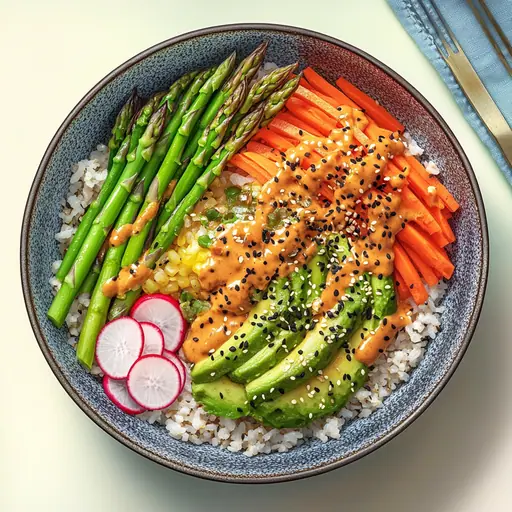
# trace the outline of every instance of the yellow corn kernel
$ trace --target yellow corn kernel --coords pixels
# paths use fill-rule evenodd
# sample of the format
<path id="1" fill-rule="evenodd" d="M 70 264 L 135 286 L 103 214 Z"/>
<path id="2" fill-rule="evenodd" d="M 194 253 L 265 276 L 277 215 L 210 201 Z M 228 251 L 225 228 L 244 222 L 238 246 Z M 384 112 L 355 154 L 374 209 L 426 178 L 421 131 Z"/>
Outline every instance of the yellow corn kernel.
<path id="1" fill-rule="evenodd" d="M 183 289 L 184 288 L 188 287 L 190 284 L 190 280 L 186 277 L 179 276 L 177 279 L 177 283 L 179 287 Z"/>
<path id="2" fill-rule="evenodd" d="M 167 263 L 164 268 L 165 273 L 169 276 L 171 277 L 175 276 L 178 272 L 178 267 L 171 264 L 172 263 Z"/>
<path id="3" fill-rule="evenodd" d="M 198 262 L 193 265 L 192 269 L 195 274 L 200 274 L 201 270 L 204 265 L 204 262 Z"/>
<path id="4" fill-rule="evenodd" d="M 190 284 L 193 290 L 197 292 L 198 291 L 200 290 L 201 286 L 199 281 L 195 278 L 191 278 L 190 280 Z"/>
<path id="5" fill-rule="evenodd" d="M 188 276 L 190 272 L 190 268 L 188 266 L 182 265 L 180 267 L 178 272 L 179 276 L 184 277 Z"/>
<path id="6" fill-rule="evenodd" d="M 148 279 L 144 284 L 144 291 L 149 294 L 156 293 L 159 289 L 158 285 L 152 279 Z"/>
<path id="7" fill-rule="evenodd" d="M 168 277 L 162 269 L 157 269 L 159 270 L 156 270 L 153 277 L 154 281 L 159 284 L 161 285 L 167 283 L 168 279 Z"/>
<path id="8" fill-rule="evenodd" d="M 168 258 L 171 263 L 175 265 L 177 265 L 180 263 L 181 259 L 178 253 L 174 250 L 170 250 L 167 254 L 168 254 Z"/>
<path id="9" fill-rule="evenodd" d="M 177 282 L 170 282 L 163 290 L 164 293 L 169 294 L 175 293 L 179 291 L 179 286 Z"/>

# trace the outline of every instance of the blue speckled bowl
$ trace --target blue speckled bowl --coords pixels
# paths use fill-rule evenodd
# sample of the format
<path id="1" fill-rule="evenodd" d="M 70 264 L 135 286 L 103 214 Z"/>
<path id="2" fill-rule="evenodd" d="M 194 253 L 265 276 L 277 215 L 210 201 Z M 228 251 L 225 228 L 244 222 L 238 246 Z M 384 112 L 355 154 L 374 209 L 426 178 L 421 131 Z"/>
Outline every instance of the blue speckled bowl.
<path id="1" fill-rule="evenodd" d="M 51 142 L 38 169 L 27 203 L 22 231 L 21 269 L 25 299 L 30 321 L 41 349 L 55 375 L 72 398 L 88 416 L 112 436 L 137 452 L 167 467 L 200 477 L 231 482 L 274 482 L 302 478 L 336 468 L 362 457 L 393 438 L 424 411 L 445 385 L 464 355 L 476 325 L 484 297 L 488 266 L 488 236 L 483 203 L 471 166 L 450 129 L 429 103 L 406 81 L 384 65 L 363 52 L 341 41 L 307 30 L 283 26 L 250 24 L 218 27 L 193 32 L 164 42 L 136 56 L 113 71 L 92 89 L 70 113 Z M 59 204 L 68 187 L 70 164 L 86 157 L 95 145 L 106 140 L 116 114 L 135 85 L 144 96 L 163 88 L 183 73 L 219 62 L 235 49 L 242 55 L 248 54 L 262 39 L 270 42 L 267 59 L 281 65 L 298 60 L 301 66 L 312 65 L 331 81 L 341 74 L 375 97 L 403 122 L 425 150 L 428 158 L 436 161 L 443 172 L 443 179 L 463 207 L 453 218 L 457 241 L 451 255 L 457 267 L 445 300 L 442 332 L 430 344 L 425 358 L 406 383 L 393 393 L 384 406 L 368 418 L 354 421 L 345 428 L 341 439 L 327 442 L 311 441 L 287 453 L 278 453 L 250 458 L 206 445 L 197 446 L 172 439 L 164 428 L 153 426 L 124 414 L 108 400 L 98 383 L 77 364 L 74 351 L 66 342 L 66 332 L 55 328 L 45 317 L 52 297 L 49 282 L 52 261 L 60 257 L 54 235 L 59 229 Z"/>

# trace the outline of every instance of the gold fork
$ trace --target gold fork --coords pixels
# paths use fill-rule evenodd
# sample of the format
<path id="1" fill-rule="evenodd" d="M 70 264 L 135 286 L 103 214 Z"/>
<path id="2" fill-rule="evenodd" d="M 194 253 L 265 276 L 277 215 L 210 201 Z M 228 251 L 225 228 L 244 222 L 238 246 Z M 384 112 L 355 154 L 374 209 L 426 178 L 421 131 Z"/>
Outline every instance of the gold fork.
<path id="1" fill-rule="evenodd" d="M 434 42 L 441 56 L 449 67 L 464 93 L 496 141 L 508 163 L 512 166 L 512 130 L 477 74 L 433 0 L 431 4 L 439 20 L 436 20 L 423 3 L 419 0 L 420 5 L 428 18 L 433 29 L 442 45 L 440 45 L 434 36 Z M 447 33 L 456 50 L 452 49 L 450 42 L 445 38 L 442 28 Z M 490 31 L 488 36 L 492 37 Z"/>

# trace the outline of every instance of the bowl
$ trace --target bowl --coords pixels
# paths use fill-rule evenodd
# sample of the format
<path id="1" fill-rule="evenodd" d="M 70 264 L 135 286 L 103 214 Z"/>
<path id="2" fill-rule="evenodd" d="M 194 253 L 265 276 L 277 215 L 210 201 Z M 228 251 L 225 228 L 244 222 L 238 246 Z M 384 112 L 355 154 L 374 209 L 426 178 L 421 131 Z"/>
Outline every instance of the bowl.
<path id="1" fill-rule="evenodd" d="M 460 145 L 442 118 L 418 91 L 385 65 L 357 48 L 331 37 L 300 28 L 262 24 L 242 24 L 207 28 L 179 36 L 161 43 L 128 60 L 99 82 L 78 104 L 67 117 L 51 141 L 38 169 L 27 202 L 21 236 L 21 271 L 25 302 L 31 324 L 40 347 L 55 376 L 78 406 L 105 431 L 134 451 L 165 466 L 191 475 L 228 482 L 268 483 L 303 478 L 337 468 L 358 459 L 386 443 L 413 422 L 432 402 L 448 381 L 464 355 L 477 323 L 485 292 L 488 266 L 488 236 L 483 203 L 473 171 Z M 370 417 L 353 421 L 346 426 L 340 439 L 327 442 L 309 441 L 289 452 L 251 457 L 206 445 L 198 446 L 172 439 L 163 427 L 151 425 L 121 412 L 102 392 L 101 384 L 77 363 L 74 350 L 67 342 L 65 329 L 56 329 L 45 316 L 52 297 L 49 281 L 52 261 L 59 259 L 58 245 L 53 235 L 59 230 L 59 204 L 67 189 L 71 164 L 87 156 L 96 144 L 106 141 L 116 113 L 135 85 L 144 96 L 165 87 L 183 73 L 220 62 L 235 48 L 239 55 L 246 55 L 263 40 L 270 42 L 266 59 L 281 65 L 298 60 L 301 67 L 312 65 L 331 81 L 342 75 L 373 96 L 396 116 L 425 150 L 425 155 L 436 162 L 442 170 L 442 179 L 462 205 L 453 218 L 457 242 L 450 251 L 456 268 L 444 301 L 446 308 L 442 316 L 442 330 L 429 345 L 425 357 L 408 382 L 402 385 Z"/>

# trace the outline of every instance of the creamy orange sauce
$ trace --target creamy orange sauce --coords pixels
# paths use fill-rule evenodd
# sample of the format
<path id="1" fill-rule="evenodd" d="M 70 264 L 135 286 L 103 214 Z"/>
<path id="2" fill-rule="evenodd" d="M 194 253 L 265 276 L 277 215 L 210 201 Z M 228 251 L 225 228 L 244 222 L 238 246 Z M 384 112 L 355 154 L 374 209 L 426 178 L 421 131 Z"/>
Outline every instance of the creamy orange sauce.
<path id="1" fill-rule="evenodd" d="M 113 230 L 110 236 L 109 241 L 110 245 L 114 247 L 124 244 L 132 235 L 140 233 L 143 230 L 147 223 L 154 219 L 158 212 L 159 208 L 159 202 L 150 202 L 137 218 L 133 224 L 128 223 L 123 225 L 118 228 Z"/>
<path id="2" fill-rule="evenodd" d="M 102 289 L 103 294 L 108 297 L 122 296 L 126 291 L 138 288 L 152 275 L 152 270 L 143 264 L 136 263 L 122 269 L 118 275 L 108 280 L 103 284 Z"/>
<path id="3" fill-rule="evenodd" d="M 404 220 L 400 212 L 400 188 L 405 177 L 386 174 L 388 160 L 403 153 L 404 146 L 395 133 L 388 138 L 381 136 L 376 140 L 365 139 L 359 131 L 359 138 L 367 142 L 363 145 L 354 137 L 354 129 L 363 130 L 367 123 L 366 116 L 345 106 L 340 112 L 339 128 L 333 130 L 328 138 L 308 138 L 284 154 L 277 175 L 263 186 L 257 201 L 257 209 L 253 219 L 236 222 L 220 232 L 212 248 L 211 262 L 201 271 L 199 277 L 202 287 L 210 293 L 211 309 L 193 323 L 184 345 L 185 355 L 193 362 L 199 361 L 221 345 L 229 337 L 221 327 L 225 318 L 246 314 L 252 306 L 250 298 L 253 291 L 265 289 L 271 280 L 278 276 L 285 276 L 306 262 L 316 251 L 317 243 L 322 243 L 330 232 L 344 232 L 351 238 L 352 254 L 336 273 L 330 272 L 322 298 L 324 311 L 338 302 L 346 289 L 358 276 L 370 271 L 389 276 L 393 270 L 393 244 L 396 233 L 401 229 Z M 277 209 L 286 209 L 285 224 L 274 227 L 268 225 Z M 325 183 L 329 185 L 334 197 L 332 203 L 325 202 L 319 194 Z M 204 335 L 204 318 L 211 319 L 213 327 Z M 203 323 L 203 332 L 198 328 Z"/>
<path id="4" fill-rule="evenodd" d="M 247 314 L 238 315 L 228 312 L 223 315 L 215 314 L 213 316 L 209 310 L 197 317 L 191 326 L 187 335 L 188 342 L 183 345 L 184 356 L 191 362 L 197 362 L 207 357 L 211 351 L 218 348 L 233 334 L 234 334 L 247 318 Z"/>
<path id="5" fill-rule="evenodd" d="M 399 331 L 407 325 L 411 323 L 411 308 L 409 304 L 402 302 L 395 313 L 383 319 L 376 330 L 367 334 L 355 352 L 355 357 L 361 362 L 369 366 L 373 364 L 376 360 L 387 348 Z"/>

